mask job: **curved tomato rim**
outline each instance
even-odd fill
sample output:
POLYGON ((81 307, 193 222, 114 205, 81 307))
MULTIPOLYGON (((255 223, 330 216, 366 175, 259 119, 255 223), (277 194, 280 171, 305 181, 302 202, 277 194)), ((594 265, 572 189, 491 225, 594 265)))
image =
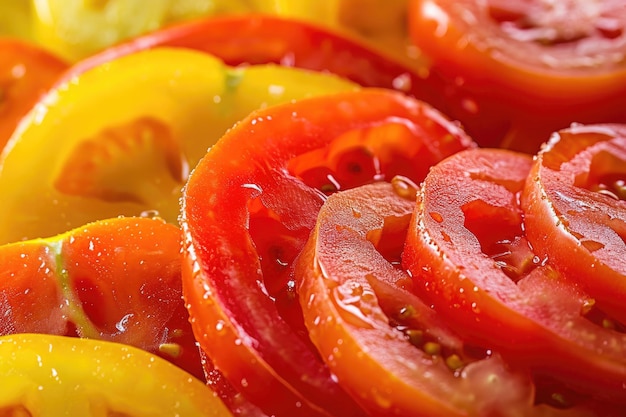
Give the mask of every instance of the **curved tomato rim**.
MULTIPOLYGON (((328 393, 336 390, 335 383, 317 357, 289 327, 278 314, 271 300, 263 294, 262 277, 256 253, 247 230, 247 203, 251 197, 274 198, 264 190, 273 189, 291 197, 284 207, 274 207, 279 216, 292 218, 290 227, 300 230, 305 238, 314 225, 318 210, 324 199, 321 193, 308 187, 287 172, 287 164, 291 158, 325 146, 344 132, 376 124, 388 118, 436 122, 428 127, 446 137, 437 144, 426 141, 436 159, 474 144, 458 127, 429 106, 397 93, 385 90, 369 90, 307 99, 254 112, 224 135, 194 170, 184 190, 181 222, 183 227, 185 264, 183 286, 195 333, 203 348, 229 380, 255 403, 265 403, 265 388, 270 387, 285 398, 282 410, 304 412, 305 401, 300 390, 308 390, 309 403, 324 404, 335 412, 344 415, 355 412, 351 400, 332 400, 328 393), (241 367, 254 365, 254 381, 241 367), (312 382, 325 389, 306 387, 312 382), (303 374, 308 376, 307 381, 300 380, 303 374), (347 408, 337 411, 338 404, 347 408), (236 150, 237 158, 229 156, 236 150), (242 139, 249 145, 241 146, 242 139)), ((344 392, 333 394, 345 398, 344 392)))

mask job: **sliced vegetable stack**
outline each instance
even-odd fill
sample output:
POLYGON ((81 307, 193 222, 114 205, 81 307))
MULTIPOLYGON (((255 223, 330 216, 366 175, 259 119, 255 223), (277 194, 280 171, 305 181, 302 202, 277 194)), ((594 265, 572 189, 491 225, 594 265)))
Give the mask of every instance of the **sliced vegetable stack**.
POLYGON ((182 222, 185 235, 185 294, 198 342, 233 385, 270 414, 281 415, 362 415, 336 383, 308 341, 301 321, 291 268, 311 229, 327 191, 385 179, 390 175, 405 175, 416 178, 423 177, 429 166, 446 156, 474 144, 458 127, 427 105, 391 92, 375 90, 319 97, 255 112, 223 136, 196 168, 186 187, 182 222), (396 155, 408 163, 394 167, 393 160, 396 155), (319 189, 309 185, 301 178, 309 178, 319 189), (336 158, 326 158, 327 152, 336 158))
POLYGON ((269 1, 158 0, 147 10, 140 1, 34 1, 0 4, 0 33, 11 38, 0 38, 0 248, 0 415, 222 416, 623 417, 626 404, 626 225, 625 8, 617 1, 594 2, 397 0, 269 1))
MULTIPOLYGON (((304 100, 253 113, 225 135, 195 168, 185 190, 182 221, 185 240, 184 290, 200 344, 228 380, 245 396, 272 415, 314 415, 331 397, 328 392, 319 397, 303 384, 302 373, 312 384, 313 366, 325 371, 370 415, 618 415, 624 400, 626 335, 619 317, 605 315, 597 322, 598 309, 587 315, 595 300, 551 264, 550 256, 533 252, 520 199, 532 198, 523 192, 534 162, 528 155, 496 149, 475 149, 461 131, 429 107, 394 94, 367 90, 304 100), (283 389, 281 406, 268 400, 269 390, 283 389), (377 114, 377 124, 363 126, 362 118, 377 114), (415 133, 414 141, 402 141, 408 131, 415 133), (422 140, 422 152, 409 150, 422 140), (417 122, 409 123, 411 113, 418 115, 417 122), (403 159, 421 153, 413 162, 403 159), (397 108, 399 99, 408 110, 397 108)), ((616 170, 599 172, 607 178, 623 175, 616 170)), ((626 144, 626 136, 610 136, 615 143, 626 144)), ((337 405, 327 407, 327 413, 337 413, 337 405)), ((538 161, 550 153, 546 147, 538 161)), ((600 175, 590 168, 588 176, 600 175)))

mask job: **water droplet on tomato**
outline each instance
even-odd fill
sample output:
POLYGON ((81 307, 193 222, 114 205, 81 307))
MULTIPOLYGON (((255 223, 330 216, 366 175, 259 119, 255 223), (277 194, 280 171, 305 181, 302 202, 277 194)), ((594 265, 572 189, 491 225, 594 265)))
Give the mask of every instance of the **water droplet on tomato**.
POLYGON ((424 17, 436 23, 436 26, 434 30, 434 35, 437 37, 443 37, 447 34, 448 30, 450 17, 441 7, 434 2, 429 1, 423 3, 421 7, 422 8, 421 12, 424 17))
POLYGON ((125 315, 115 324, 116 329, 120 332, 126 332, 129 321, 134 315, 133 313, 129 313, 125 315))
POLYGON ((218 333, 222 333, 223 332, 225 328, 225 323, 222 321, 220 320, 216 323, 215 328, 218 333))
POLYGON ((365 328, 373 328, 374 326, 369 316, 372 312, 373 308, 377 305, 376 296, 370 289, 364 287, 359 283, 352 281, 348 281, 334 288, 332 292, 333 300, 339 309, 341 314, 344 319, 354 325, 365 328))
POLYGON ((150 219, 154 218, 158 218, 160 215, 160 214, 158 210, 145 210, 140 213, 140 217, 146 218, 150 218, 150 219))
POLYGON ((480 312, 481 311, 476 302, 472 302, 471 305, 471 309, 475 314, 479 314, 480 312))
POLYGON ((396 176, 391 180, 391 184, 394 191, 398 196, 411 200, 415 200, 418 191, 418 187, 413 181, 406 177, 402 176, 396 176))
POLYGON ((412 87, 412 83, 410 74, 406 73, 404 73, 397 76, 392 80, 392 84, 393 88, 399 91, 404 92, 408 92, 410 91, 412 87))
POLYGON ((268 91, 269 95, 276 97, 278 97, 282 96, 285 92, 285 87, 281 85, 270 84, 268 87, 268 91))
POLYGON ((462 108, 467 112, 474 115, 479 113, 479 107, 477 103, 474 99, 470 98, 466 98, 462 99, 461 104, 462 108))
POLYGON ((387 409, 391 407, 392 403, 391 396, 387 394, 382 392, 378 389, 374 387, 371 391, 372 397, 378 405, 382 408, 387 409))

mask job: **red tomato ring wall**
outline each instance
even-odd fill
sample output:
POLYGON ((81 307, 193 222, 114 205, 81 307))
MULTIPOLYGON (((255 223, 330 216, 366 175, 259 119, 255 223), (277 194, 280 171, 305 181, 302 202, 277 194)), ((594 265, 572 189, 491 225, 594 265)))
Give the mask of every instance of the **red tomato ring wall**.
POLYGON ((623 23, 626 19, 626 7, 619 1, 588 2, 582 1, 547 2, 538 0, 519 2, 504 0, 472 1, 466 0, 412 0, 409 20, 412 40, 431 62, 431 72, 445 79, 448 88, 444 91, 446 105, 441 109, 451 117, 459 119, 477 142, 485 146, 497 146, 535 153, 552 132, 567 127, 572 123, 626 122, 626 66, 625 62, 626 34, 623 23))

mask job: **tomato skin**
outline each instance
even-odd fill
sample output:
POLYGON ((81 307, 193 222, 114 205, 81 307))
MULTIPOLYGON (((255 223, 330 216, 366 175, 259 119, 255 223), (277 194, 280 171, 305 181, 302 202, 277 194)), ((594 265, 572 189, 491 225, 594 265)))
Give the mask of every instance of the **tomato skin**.
POLYGON ((396 93, 380 90, 369 90, 307 99, 254 112, 224 135, 196 168, 187 183, 183 198, 182 224, 185 237, 184 252, 183 288, 196 337, 217 368, 249 399, 270 414, 303 415, 361 415, 362 411, 338 388, 309 342, 300 338, 278 313, 264 283, 274 278, 263 274, 256 247, 247 227, 255 202, 260 202, 272 216, 280 220, 302 248, 325 196, 306 184, 289 170, 289 162, 299 156, 323 148, 348 131, 400 120, 424 128, 414 139, 430 146, 430 159, 420 160, 419 164, 426 164, 473 144, 464 133, 428 106, 396 93), (277 395, 285 400, 279 405, 268 399, 277 395), (301 375, 308 375, 307 381, 302 380, 301 375))
POLYGON ((69 66, 66 62, 34 44, 17 39, 0 37, 0 150, 4 147, 21 120, 35 104, 38 100, 56 81, 69 66))
POLYGON ((84 72, 55 86, 27 116, 0 156, 0 194, 4 195, 0 209, 0 243, 52 236, 87 223, 120 215, 137 216, 145 212, 156 212, 169 223, 178 224, 180 191, 189 171, 224 132, 254 109, 307 96, 356 89, 358 85, 333 75, 269 65, 232 68, 210 55, 182 48, 156 48, 133 53, 84 72), (106 107, 101 103, 116 103, 106 107))
POLYGON ((225 417, 232 416, 221 401, 201 382, 164 360, 146 352, 130 346, 98 340, 70 338, 56 335, 30 334, 0 336, 0 377, 4 384, 0 396, 0 413, 7 415, 101 416, 106 415, 143 416, 153 415, 172 416, 179 415, 203 417, 225 417))
POLYGON ((594 300, 594 305, 622 324, 626 323, 626 309, 623 302, 626 297, 626 269, 622 261, 626 256, 626 194, 620 194, 626 174, 626 125, 589 125, 572 127, 557 132, 537 156, 523 194, 522 203, 526 213, 527 235, 538 254, 549 259, 563 274, 582 286, 594 300))
POLYGON ((363 404, 372 416, 393 416, 531 415, 533 388, 524 372, 513 372, 496 356, 466 365, 463 372, 448 369, 444 354, 429 354, 413 345, 407 336, 390 326, 391 317, 385 310, 394 304, 395 316, 402 316, 402 311, 412 311, 421 329, 444 349, 455 348, 461 354, 462 345, 429 307, 407 295, 395 283, 405 281, 406 273, 394 267, 377 252, 378 236, 387 229, 407 228, 414 206, 414 199, 401 196, 393 187, 390 183, 371 184, 331 195, 320 211, 317 224, 299 258, 296 271, 300 300, 305 312, 305 319, 312 339, 342 385, 363 404), (490 375, 497 384, 487 382, 486 375, 490 375), (453 346, 446 346, 451 339, 453 346))
POLYGON ((388 88, 408 93, 439 108, 444 105, 439 91, 444 87, 439 79, 430 77, 426 71, 422 72, 422 64, 409 65, 405 62, 400 62, 371 47, 366 43, 345 33, 332 30, 306 21, 261 14, 250 14, 239 16, 220 16, 172 26, 113 47, 77 63, 64 76, 69 78, 90 68, 120 56, 140 50, 162 46, 182 47, 210 53, 232 66, 274 63, 286 66, 333 73, 367 87, 388 88))
POLYGON ((0 246, 1 282, 1 298, 7 312, 0 321, 0 334, 27 333, 42 333, 108 340, 135 346, 167 359, 200 379, 205 379, 199 355, 182 298, 180 253, 181 241, 179 229, 158 219, 138 218, 117 218, 93 223, 53 238, 28 241, 0 246))
POLYGON ((534 254, 524 239, 523 216, 518 199, 531 166, 530 157, 502 150, 472 150, 458 153, 433 168, 423 184, 403 255, 403 265, 411 272, 416 291, 432 303, 435 309, 448 319, 454 329, 470 342, 491 346, 516 363, 524 363, 539 373, 546 373, 579 390, 620 403, 624 401, 625 357, 626 337, 623 333, 598 326, 585 318, 583 312, 590 297, 562 277, 544 260, 534 254), (509 251, 519 254, 519 262, 501 254, 509 251), (508 266, 523 267, 514 274, 507 273, 508 266))
POLYGON ((626 79, 623 51, 626 33, 623 28, 626 12, 620 2, 605 1, 589 5, 583 2, 567 2, 567 13, 542 1, 511 2, 490 1, 412 0, 409 14, 411 35, 414 42, 432 62, 431 70, 447 80, 448 106, 440 108, 447 114, 462 121, 468 132, 482 145, 490 147, 501 146, 534 154, 553 132, 574 123, 624 122, 626 117, 623 113, 626 79), (615 34, 606 34, 601 25, 608 21, 615 25, 615 34), (555 33, 556 39, 537 39, 535 35, 555 33), (561 39, 569 34, 575 37, 561 39))

